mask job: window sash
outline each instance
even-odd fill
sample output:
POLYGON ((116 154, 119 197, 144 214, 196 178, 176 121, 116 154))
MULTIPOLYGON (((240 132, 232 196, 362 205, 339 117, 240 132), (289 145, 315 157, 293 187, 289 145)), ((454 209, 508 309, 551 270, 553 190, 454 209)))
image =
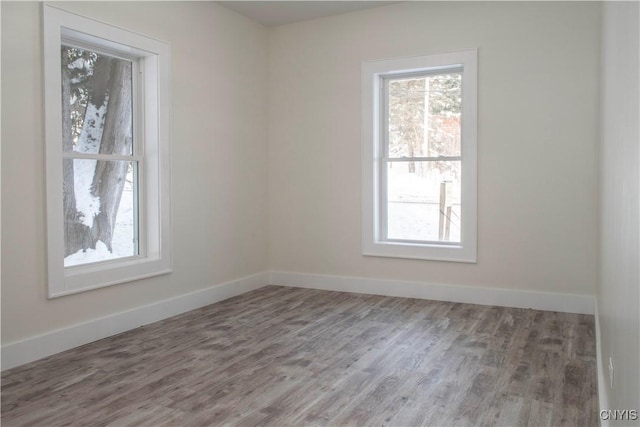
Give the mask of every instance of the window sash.
MULTIPOLYGON (((379 225, 380 241, 385 242, 411 243, 416 244, 440 245, 456 247, 460 246, 461 242, 440 240, 397 239, 388 237, 388 223, 389 219, 388 210, 388 165, 391 163, 404 163, 408 161, 434 162, 451 161, 460 161, 462 171, 462 158, 458 156, 443 157, 434 158, 414 158, 388 159, 382 158, 379 163, 380 167, 378 174, 379 178, 379 225)), ((464 184, 464 180, 461 176, 461 188, 464 184)), ((464 230, 461 226, 461 241, 464 230)))
MULTIPOLYGON (((140 161, 124 156, 110 156, 113 157, 125 157, 115 159, 117 161, 127 161, 133 164, 133 199, 132 203, 134 207, 133 212, 133 226, 134 246, 133 250, 135 254, 130 256, 115 258, 68 266, 63 266, 65 271, 72 272, 75 270, 80 271, 86 268, 114 265, 123 262, 146 258, 146 240, 144 235, 146 228, 143 221, 145 210, 143 185, 142 185, 144 174, 144 161, 140 161)), ((85 157, 70 156, 64 158, 69 160, 81 159, 85 159, 85 157)), ((94 160, 101 160, 110 161, 115 160, 112 158, 97 158, 94 160)))
POLYGON ((63 159, 84 159, 89 160, 122 161, 137 161, 142 162, 144 159, 144 157, 140 155, 124 155, 102 154, 95 154, 72 152, 65 152, 61 155, 63 159))
POLYGON ((144 119, 145 115, 144 104, 145 95, 144 90, 145 73, 144 58, 121 51, 114 48, 109 49, 81 40, 76 39, 70 34, 77 34, 67 28, 67 35, 61 36, 60 46, 66 46, 95 52, 123 60, 131 61, 132 65, 132 94, 131 98, 132 106, 132 136, 133 142, 131 155, 122 155, 102 153, 92 154, 73 151, 66 151, 61 148, 63 158, 80 158, 102 160, 132 160, 143 161, 145 149, 144 119))
MULTIPOLYGON (((388 209, 388 167, 389 163, 460 161, 462 170, 463 157, 461 148, 461 155, 457 156, 417 157, 389 157, 390 140, 389 135, 389 85, 391 81, 412 78, 429 77, 459 72, 464 79, 464 71, 462 66, 454 65, 436 69, 379 75, 381 92, 379 109, 380 117, 380 127, 381 143, 378 148, 380 149, 378 180, 379 193, 378 197, 379 221, 379 231, 380 241, 387 242, 451 246, 460 246, 460 242, 452 242, 444 240, 394 239, 388 237, 389 214, 388 209)), ((461 186, 464 185, 464 180, 461 176, 461 186)), ((465 229, 461 228, 461 236, 465 229)), ((426 104, 425 109, 430 108, 426 104)))
POLYGON ((143 93, 145 75, 143 59, 138 56, 122 51, 123 47, 115 48, 116 44, 111 42, 111 48, 79 39, 80 35, 74 31, 65 29, 61 36, 60 46, 66 46, 90 51, 123 60, 130 61, 132 68, 131 72, 132 134, 132 155, 126 155, 102 153, 93 154, 74 151, 66 151, 61 147, 62 159, 83 159, 101 161, 129 161, 134 164, 133 215, 134 251, 136 255, 86 263, 70 266, 64 266, 65 271, 78 270, 90 266, 95 266, 115 264, 119 262, 146 258, 147 254, 145 215, 145 166, 146 160, 144 154, 144 110, 143 93))

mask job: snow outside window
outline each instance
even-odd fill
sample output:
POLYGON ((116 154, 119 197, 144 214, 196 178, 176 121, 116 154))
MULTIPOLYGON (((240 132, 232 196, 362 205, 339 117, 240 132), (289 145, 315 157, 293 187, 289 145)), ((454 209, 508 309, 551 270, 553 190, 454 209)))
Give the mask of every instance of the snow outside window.
POLYGON ((476 166, 477 54, 475 49, 444 54, 366 62, 362 65, 363 203, 363 254, 367 255, 468 262, 476 262, 476 166))
POLYGON ((49 296, 53 297, 171 272, 170 252, 168 139, 169 49, 165 43, 49 6, 44 4, 45 99, 47 150, 47 195, 49 296))

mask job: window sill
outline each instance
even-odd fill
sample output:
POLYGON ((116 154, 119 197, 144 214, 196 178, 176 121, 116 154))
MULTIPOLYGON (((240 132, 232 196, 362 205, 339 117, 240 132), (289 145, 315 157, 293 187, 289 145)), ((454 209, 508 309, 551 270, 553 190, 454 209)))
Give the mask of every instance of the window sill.
POLYGON ((51 299, 59 297, 92 290, 99 289, 105 287, 131 282, 148 278, 172 273, 174 271, 171 269, 167 269, 148 273, 133 277, 127 277, 115 280, 111 282, 107 282, 98 284, 91 286, 85 286, 75 289, 69 289, 53 293, 49 292, 48 298, 51 299))
POLYGON ((424 244, 401 242, 384 242, 381 241, 365 243, 363 250, 363 255, 368 256, 385 257, 426 260, 469 263, 476 263, 476 248, 460 245, 450 245, 424 244))

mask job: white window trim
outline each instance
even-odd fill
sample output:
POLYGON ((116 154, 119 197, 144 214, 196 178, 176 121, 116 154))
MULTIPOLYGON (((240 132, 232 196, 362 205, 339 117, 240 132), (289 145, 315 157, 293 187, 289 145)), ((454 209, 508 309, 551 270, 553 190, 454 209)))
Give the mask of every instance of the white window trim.
POLYGON ((52 298, 168 273, 172 272, 170 208, 170 90, 170 46, 164 42, 44 4, 43 11, 45 118, 46 154, 48 297, 52 298), (86 45, 96 44, 103 51, 112 51, 130 58, 138 58, 144 69, 144 78, 140 79, 144 117, 143 165, 140 183, 144 197, 140 202, 140 238, 144 238, 144 252, 139 256, 64 268, 63 189, 63 163, 61 89, 61 42, 70 38, 86 45))
POLYGON ((416 259, 475 263, 477 255, 477 49, 471 49, 454 52, 422 56, 388 59, 363 62, 361 71, 362 113, 362 247, 363 255, 416 259), (384 144, 380 119, 381 87, 382 77, 413 72, 443 70, 459 66, 463 68, 462 91, 462 114, 461 147, 463 157, 462 166, 462 191, 461 195, 463 210, 461 243, 457 244, 448 244, 388 241, 381 238, 381 207, 380 203, 381 179, 381 144, 384 144))

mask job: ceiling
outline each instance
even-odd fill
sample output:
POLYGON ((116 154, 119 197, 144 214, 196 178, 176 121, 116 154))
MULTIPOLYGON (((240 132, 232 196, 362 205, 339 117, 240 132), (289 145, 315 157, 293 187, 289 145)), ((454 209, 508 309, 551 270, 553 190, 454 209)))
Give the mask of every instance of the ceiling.
POLYGON ((398 3, 398 1, 217 1, 221 4, 266 26, 273 26, 340 14, 353 11, 398 3))

